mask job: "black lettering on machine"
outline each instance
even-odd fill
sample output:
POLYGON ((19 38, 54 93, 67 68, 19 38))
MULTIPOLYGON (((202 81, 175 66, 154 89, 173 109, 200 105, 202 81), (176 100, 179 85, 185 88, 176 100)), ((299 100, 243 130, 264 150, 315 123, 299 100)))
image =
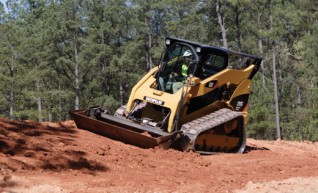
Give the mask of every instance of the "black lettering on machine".
POLYGON ((144 96, 144 100, 148 102, 153 103, 159 105, 164 105, 164 101, 163 101, 156 99, 150 97, 144 96))

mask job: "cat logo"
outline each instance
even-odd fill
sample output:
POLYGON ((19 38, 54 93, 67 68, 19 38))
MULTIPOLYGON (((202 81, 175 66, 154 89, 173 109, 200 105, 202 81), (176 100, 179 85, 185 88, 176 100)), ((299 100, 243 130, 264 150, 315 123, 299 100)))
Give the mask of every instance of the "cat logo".
POLYGON ((144 100, 149 101, 147 102, 153 103, 159 105, 164 105, 164 101, 163 101, 156 99, 150 97, 144 96, 144 100))
POLYGON ((213 88, 217 85, 217 81, 215 80, 211 81, 208 81, 210 82, 206 83, 205 87, 209 88, 213 88))

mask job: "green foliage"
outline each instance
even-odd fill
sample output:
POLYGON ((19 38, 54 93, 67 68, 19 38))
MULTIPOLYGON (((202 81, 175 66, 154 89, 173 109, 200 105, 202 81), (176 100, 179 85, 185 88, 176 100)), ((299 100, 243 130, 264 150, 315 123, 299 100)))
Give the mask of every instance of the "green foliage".
MULTIPOLYGON (((266 88, 273 88, 268 86, 264 88, 262 85, 260 72, 254 77, 252 86, 251 93, 248 110, 249 114, 249 121, 247 133, 249 137, 260 139, 275 139, 275 124, 274 115, 275 111, 273 101, 273 97, 272 90, 266 88)), ((266 78, 267 84, 271 84, 270 80, 266 78)))
MULTIPOLYGON (((76 108, 84 108, 95 105, 100 105, 114 112, 116 108, 126 103, 132 87, 147 71, 158 63, 164 47, 164 37, 169 36, 188 39, 216 46, 223 46, 221 30, 217 18, 216 1, 180 0, 176 1, 168 0, 157 1, 125 0, 92 1, 84 0, 54 1, 34 0, 30 1, 20 0, 10 0, 6 11, 0 2, 0 116, 9 118, 59 121, 69 118, 67 112, 76 108)), ((264 67, 253 80, 252 93, 250 97, 248 133, 250 137, 262 139, 275 139, 275 112, 272 75, 272 43, 275 42, 277 50, 277 65, 278 91, 281 127, 283 139, 318 141, 318 112, 317 108, 318 94, 317 64, 318 58, 318 5, 316 0, 293 1, 243 0, 219 0, 220 12, 224 23, 228 45, 232 49, 262 56, 264 60, 264 67)))
POLYGON ((17 118, 15 119, 24 120, 36 120, 37 118, 37 112, 34 110, 19 110, 21 111, 17 111, 15 117, 17 118))

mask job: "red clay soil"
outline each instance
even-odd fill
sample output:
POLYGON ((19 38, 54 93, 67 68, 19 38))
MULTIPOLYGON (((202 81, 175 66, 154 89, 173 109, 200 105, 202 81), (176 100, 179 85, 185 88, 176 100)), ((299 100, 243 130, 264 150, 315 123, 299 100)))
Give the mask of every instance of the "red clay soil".
POLYGON ((69 121, 58 123, 40 123, 29 121, 12 121, 5 119, 0 119, 0 192, 42 192, 59 193, 72 192, 76 193, 85 192, 305 192, 318 192, 318 143, 307 142, 263 141, 248 139, 248 146, 245 154, 224 154, 205 156, 190 152, 181 152, 176 150, 148 149, 143 149, 106 138, 84 130, 77 129, 73 121, 69 121))

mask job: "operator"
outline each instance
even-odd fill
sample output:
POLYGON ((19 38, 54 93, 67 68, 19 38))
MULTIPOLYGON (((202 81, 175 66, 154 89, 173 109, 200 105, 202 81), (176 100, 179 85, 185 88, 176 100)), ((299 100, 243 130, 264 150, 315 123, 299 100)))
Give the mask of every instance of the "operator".
POLYGON ((181 69, 181 73, 176 77, 177 81, 172 84, 172 92, 173 94, 177 92, 180 88, 182 88, 187 78, 188 72, 187 74, 189 62, 188 60, 192 55, 193 54, 189 51, 185 51, 183 55, 181 69))
POLYGON ((166 85, 163 77, 159 77, 158 80, 159 85, 158 86, 159 90, 165 91, 170 91, 174 94, 175 93, 181 88, 182 88, 187 78, 188 70, 188 66, 192 60, 193 55, 191 51, 187 50, 179 57, 175 57, 167 63, 167 66, 169 66, 174 69, 175 68, 177 69, 172 71, 175 71, 168 75, 169 76, 166 85))

